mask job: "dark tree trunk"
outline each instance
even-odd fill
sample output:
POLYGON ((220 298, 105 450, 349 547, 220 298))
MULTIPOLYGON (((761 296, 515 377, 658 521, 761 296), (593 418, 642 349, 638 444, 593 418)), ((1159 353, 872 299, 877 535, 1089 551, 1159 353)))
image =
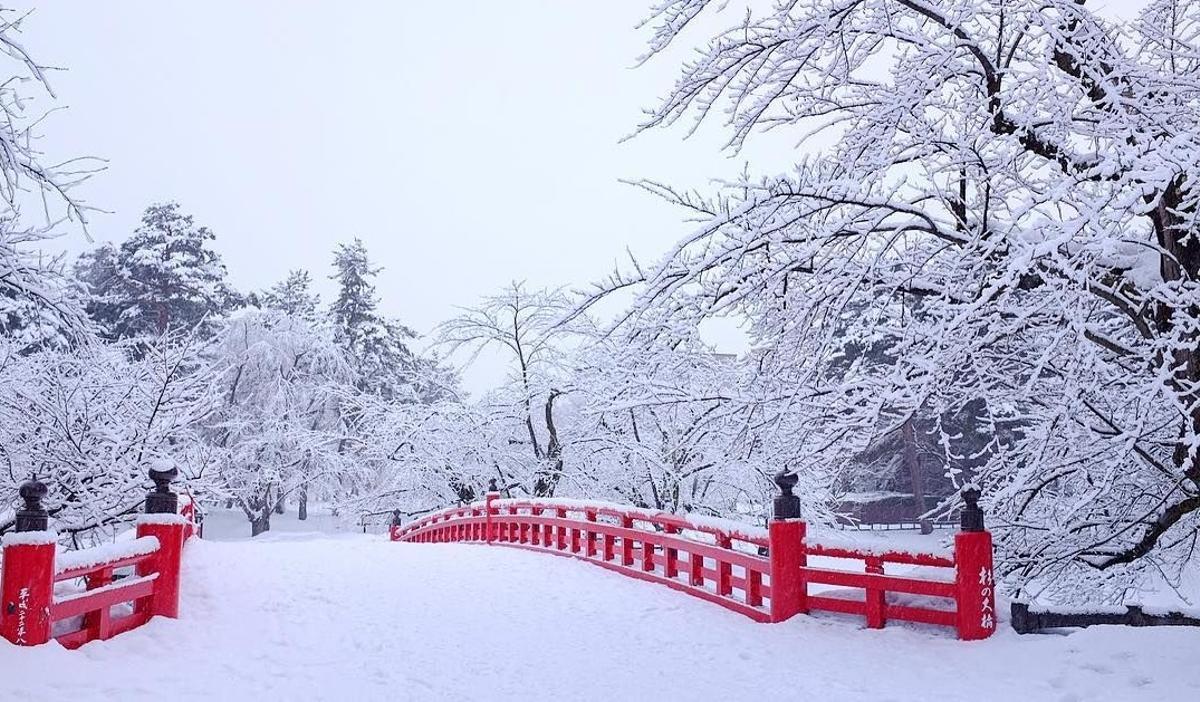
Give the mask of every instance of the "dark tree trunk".
POLYGON ((280 497, 278 501, 275 503, 274 510, 275 514, 284 514, 285 508, 285 502, 283 497, 280 497))
POLYGON ((534 483, 534 497, 552 497, 562 474, 563 467, 562 450, 558 436, 553 413, 554 402, 561 392, 552 389, 545 404, 545 421, 548 435, 546 451, 546 462, 550 464, 549 472, 541 471, 534 483))
POLYGON ((271 509, 265 509, 255 517, 250 519, 251 525, 251 537, 257 536, 270 530, 270 523, 271 509))
POLYGON ((297 501, 297 512, 298 520, 303 521, 307 520, 307 490, 306 486, 302 486, 300 489, 297 501))
POLYGON ((910 479, 915 508, 914 519, 918 519, 925 511, 925 499, 924 482, 915 440, 914 420, 911 416, 902 426, 902 455, 903 467, 910 479))

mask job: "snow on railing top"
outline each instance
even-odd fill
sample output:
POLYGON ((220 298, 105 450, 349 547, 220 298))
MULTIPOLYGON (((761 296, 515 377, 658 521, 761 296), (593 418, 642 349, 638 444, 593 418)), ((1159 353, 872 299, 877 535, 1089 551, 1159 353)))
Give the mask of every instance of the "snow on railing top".
POLYGON ((901 549, 893 537, 868 535, 861 532, 839 533, 826 529, 813 529, 809 534, 807 545, 809 555, 839 558, 855 558, 874 557, 886 562, 949 567, 953 565, 953 546, 937 541, 918 544, 906 544, 901 549))
MULTIPOLYGON (((590 511, 609 516, 627 516, 637 521, 673 526, 682 529, 715 535, 722 535, 734 540, 765 546, 768 538, 766 529, 734 520, 689 513, 681 514, 637 507, 602 501, 565 498, 512 498, 493 500, 494 507, 536 507, 553 509, 557 508, 581 512, 590 511)), ((484 506, 485 502, 475 502, 472 506, 484 506)))
POLYGON ((0 539, 0 543, 4 546, 29 545, 44 545, 57 543, 58 535, 56 531, 52 529, 42 531, 14 532, 3 535, 0 539))
POLYGON ((145 536, 126 542, 106 544, 90 548, 71 551, 59 551, 55 560, 55 571, 57 575, 84 569, 89 569, 138 557, 156 552, 160 547, 158 539, 153 536, 145 536))
MULTIPOLYGON (((755 546, 767 547, 768 543, 768 529, 735 520, 691 513, 676 513, 630 506, 604 501, 567 498, 502 498, 491 500, 492 506, 497 509, 513 507, 520 508, 563 509, 576 512, 594 512, 599 515, 631 518, 638 521, 716 536, 721 536, 755 546)), ((876 558, 884 562, 945 567, 953 567, 953 548, 950 544, 923 537, 921 544, 905 544, 903 548, 898 548, 895 537, 860 532, 844 533, 829 529, 811 529, 806 546, 810 555, 854 559, 876 558)), ((480 500, 462 506, 447 508, 427 515, 405 526, 405 532, 442 519, 451 514, 486 507, 487 501, 480 500)))

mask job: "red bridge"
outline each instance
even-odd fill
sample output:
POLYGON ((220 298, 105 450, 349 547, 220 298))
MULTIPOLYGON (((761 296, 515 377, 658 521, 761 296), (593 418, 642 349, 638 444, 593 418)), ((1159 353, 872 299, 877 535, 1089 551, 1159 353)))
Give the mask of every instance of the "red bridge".
POLYGON ((996 626, 991 535, 984 528, 976 490, 964 490, 963 529, 955 535, 953 556, 885 550, 870 550, 809 542, 805 522, 799 519, 798 500, 791 492, 797 478, 781 474, 777 479, 783 493, 775 504, 775 517, 766 530, 732 523, 590 502, 556 499, 500 499, 499 493, 488 493, 484 502, 442 510, 404 526, 395 519, 389 535, 394 542, 466 542, 521 548, 577 558, 628 576, 660 584, 733 610, 760 622, 780 622, 800 613, 820 610, 865 616, 869 628, 881 628, 891 619, 954 627, 960 639, 975 640, 990 637, 996 626), (809 585, 839 586, 861 592, 861 599, 810 594, 809 585), (887 565, 911 567, 929 574, 919 577, 886 574, 887 565), (808 564, 809 556, 830 559, 846 568, 817 568, 808 564), (933 602, 906 602, 915 595, 933 602))

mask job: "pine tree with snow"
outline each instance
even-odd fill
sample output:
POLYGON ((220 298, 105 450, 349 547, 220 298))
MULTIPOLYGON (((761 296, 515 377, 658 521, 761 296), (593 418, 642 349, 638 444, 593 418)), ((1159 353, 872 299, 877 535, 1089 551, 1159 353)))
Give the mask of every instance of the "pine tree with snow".
POLYGON ((105 243, 90 251, 84 252, 76 261, 74 267, 74 276, 86 289, 86 313, 105 337, 114 338, 113 330, 117 328, 121 314, 121 302, 114 293, 119 289, 121 279, 118 248, 111 243, 105 243))
POLYGON ((226 283, 226 271, 219 255, 210 248, 215 236, 207 227, 196 225, 192 216, 181 212, 176 202, 151 205, 143 215, 141 224, 131 237, 114 250, 105 246, 81 258, 77 266, 78 275, 88 285, 91 296, 89 310, 108 338, 116 339, 163 334, 169 330, 196 329, 203 336, 211 335, 213 323, 237 304, 238 296, 226 283))
POLYGON ((348 355, 357 375, 360 389, 392 400, 417 401, 421 399, 417 379, 422 364, 407 345, 417 337, 415 332, 398 321, 386 318, 378 311, 378 298, 373 280, 382 269, 371 264, 367 251, 361 240, 356 238, 351 244, 340 244, 334 255, 335 274, 331 278, 338 283, 338 294, 330 309, 334 340, 348 355))
POLYGON ((290 316, 311 322, 317 319, 320 300, 319 294, 311 292, 311 277, 307 270, 292 270, 284 281, 277 283, 258 296, 262 307, 284 312, 290 316))

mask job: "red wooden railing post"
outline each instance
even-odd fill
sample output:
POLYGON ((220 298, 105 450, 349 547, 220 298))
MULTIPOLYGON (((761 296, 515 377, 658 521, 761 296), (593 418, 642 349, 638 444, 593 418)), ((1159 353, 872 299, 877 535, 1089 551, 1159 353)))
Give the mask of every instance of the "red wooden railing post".
MULTIPOLYGON (((732 594, 732 567, 730 563, 722 559, 717 559, 717 571, 716 590, 718 595, 728 596, 732 594)), ((732 541, 726 534, 719 534, 716 538, 716 543, 718 547, 728 550, 732 550, 732 541)))
POLYGON ((16 514, 16 532, 5 536, 3 542, 3 568, 0 572, 0 636, 17 645, 31 646, 47 643, 51 637, 51 625, 50 610, 53 603, 53 592, 55 569, 56 534, 48 529, 48 515, 40 502, 48 491, 43 483, 33 480, 22 484, 19 495, 25 500, 25 507, 16 514))
MULTIPOLYGON (((865 588, 865 603, 867 623, 868 628, 878 629, 885 627, 886 591, 878 587, 869 586, 865 588)), ((881 557, 870 557, 865 560, 865 572, 869 575, 883 575, 885 570, 881 557)))
POLYGON ((768 532, 769 544, 771 589, 770 598, 771 622, 784 621, 799 613, 807 612, 807 585, 804 575, 806 560, 805 546, 806 524, 800 520, 800 499, 791 493, 798 480, 797 476, 784 470, 775 476, 775 481, 781 491, 774 504, 774 517, 770 523, 768 532))
POLYGON ((628 533, 633 527, 633 521, 631 517, 623 514, 620 518, 620 525, 624 531, 621 538, 621 564, 628 567, 634 564, 633 548, 634 544, 628 533))
POLYGON ((150 616, 178 617, 178 610, 181 563, 187 520, 178 514, 177 495, 168 488, 179 472, 173 465, 163 465, 150 468, 150 477, 155 483, 155 489, 147 495, 144 506, 145 512, 138 520, 136 533, 137 537, 154 536, 159 541, 159 549, 152 558, 138 565, 137 572, 140 577, 157 573, 154 583, 154 593, 143 606, 150 616))
MULTIPOLYGON (((678 577, 678 550, 671 546, 669 546, 663 550, 665 555, 664 572, 666 577, 670 579, 674 579, 678 577)), ((669 535, 674 535, 679 533, 679 529, 670 523, 664 526, 664 532, 669 535)))
POLYGON ((497 513, 494 504, 495 500, 499 499, 500 495, 498 492, 490 491, 485 496, 486 543, 494 543, 497 537, 496 528, 494 517, 497 513))
MULTIPOLYGON (((585 556, 591 558, 597 556, 596 541, 596 533, 591 526, 586 532, 585 541, 585 556)), ((585 518, 587 522, 594 523, 598 520, 595 510, 585 510, 585 518)))
POLYGON ((174 618, 178 616, 181 559, 185 538, 186 520, 174 514, 152 514, 140 516, 137 526, 137 537, 155 536, 159 543, 159 549, 154 556, 138 566, 137 573, 141 576, 157 573, 154 585, 154 593, 146 605, 149 614, 174 618))
POLYGON ((995 630, 996 625, 992 537, 985 529, 982 509, 978 506, 979 490, 970 485, 961 493, 965 503, 961 516, 961 530, 955 537, 956 595, 957 625, 959 639, 976 640, 988 638, 995 630))

